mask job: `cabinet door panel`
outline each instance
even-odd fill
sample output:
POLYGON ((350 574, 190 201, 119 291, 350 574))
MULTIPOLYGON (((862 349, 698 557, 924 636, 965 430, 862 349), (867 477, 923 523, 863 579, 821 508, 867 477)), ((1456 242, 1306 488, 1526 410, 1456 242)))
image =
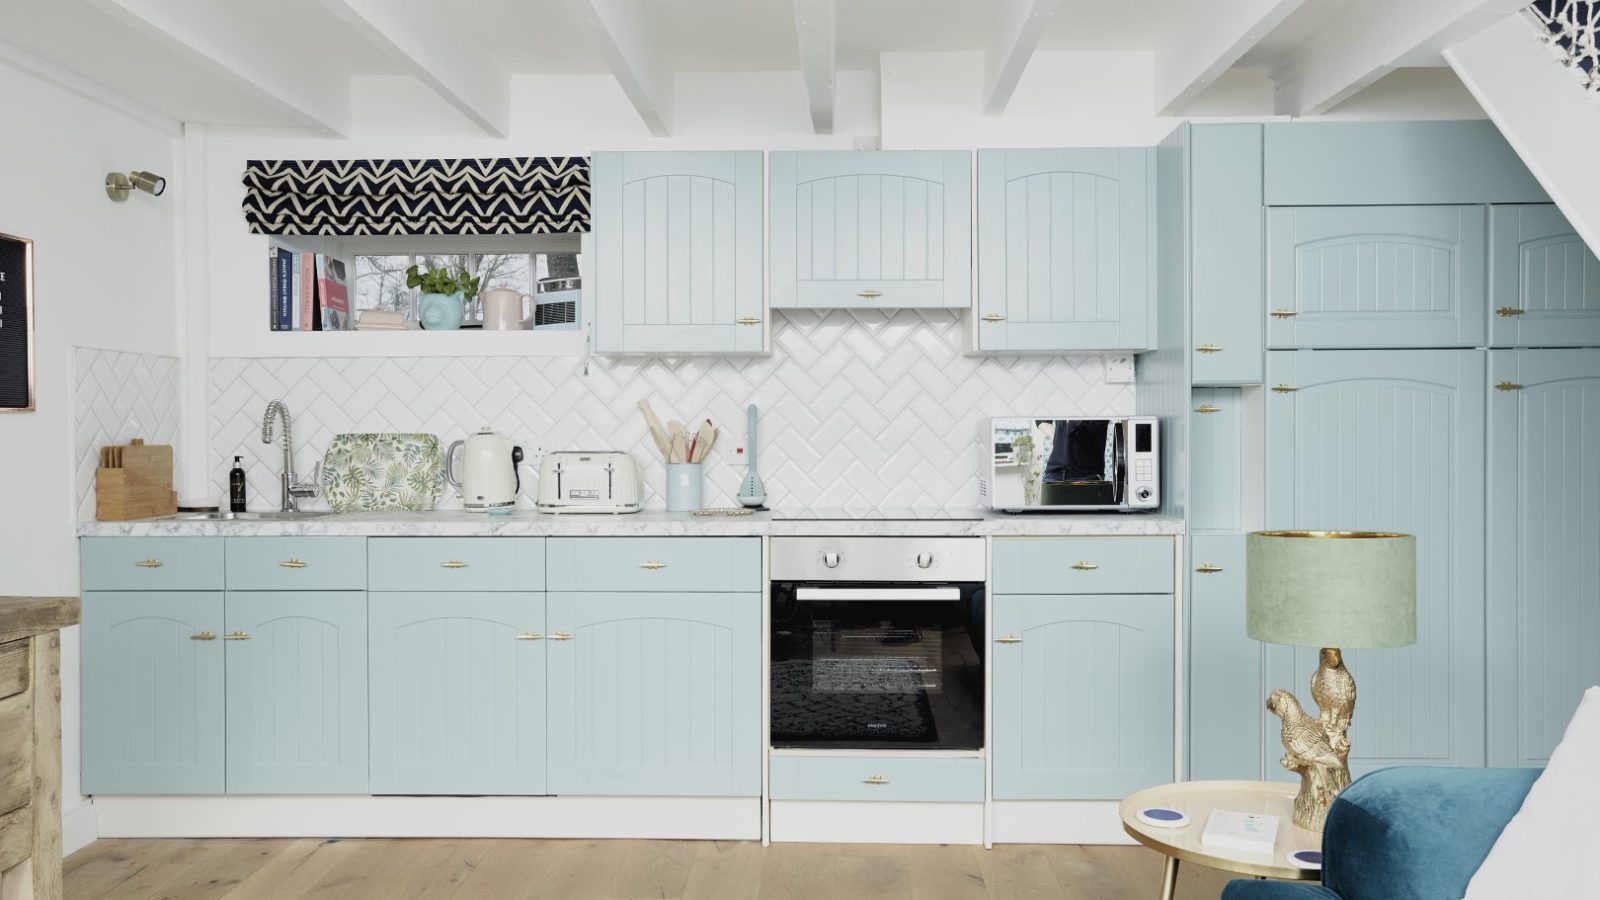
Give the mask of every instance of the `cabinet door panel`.
POLYGON ((1171 594, 1155 595, 1002 595, 995 597, 993 660, 994 798, 999 799, 1118 799, 1135 790, 1173 780, 1173 615, 1171 594))
POLYGON ((577 795, 758 795, 761 789, 760 680, 760 594, 638 593, 550 593, 549 624, 553 640, 550 646, 550 792, 577 795))
POLYGON ((1259 780, 1262 776, 1264 701, 1267 693, 1263 688, 1263 645, 1246 635, 1246 577, 1243 534, 1195 534, 1191 538, 1188 614, 1189 623, 1188 688, 1189 778, 1198 780, 1219 779, 1259 780))
POLYGON ((426 593, 374 592, 370 600, 371 704, 371 781, 374 794, 455 794, 508 795, 545 793, 545 684, 544 595, 540 593, 426 593), (518 639, 537 634, 541 639, 518 639))
POLYGON ((1241 395, 1237 388, 1193 388, 1190 421, 1190 468, 1189 528, 1193 531, 1235 530, 1241 527, 1243 485, 1241 395))
POLYGON ((1550 205, 1498 206, 1491 211, 1492 291, 1489 322, 1491 346, 1600 346, 1600 262, 1556 208, 1550 205))
POLYGON ((223 594, 219 592, 128 592, 92 591, 83 594, 82 656, 83 790, 89 794, 221 794, 224 790, 224 707, 223 594), (192 639, 207 633, 216 636, 209 640, 192 639))
POLYGON ((249 635, 226 643, 227 792, 231 793, 315 794, 320 793, 359 794, 367 792, 367 594, 357 591, 281 591, 277 592, 229 592, 226 597, 225 624, 229 636, 249 635))
POLYGON ((1488 606, 1489 764, 1496 766, 1543 766, 1562 734, 1586 687, 1600 683, 1600 609, 1596 585, 1600 585, 1600 485, 1592 475, 1600 450, 1600 350, 1493 351, 1490 362, 1489 384, 1521 384, 1521 390, 1490 389, 1488 606))
POLYGON ((1191 129, 1190 210, 1192 256, 1190 276, 1192 297, 1193 382, 1198 385, 1240 385, 1261 383, 1263 362, 1262 126, 1254 124, 1197 125, 1191 129))
POLYGON ((851 308, 962 307, 970 305, 971 156, 964 151, 812 151, 770 153, 770 274, 772 307, 851 308))
MULTIPOLYGON (((1434 350, 1399 353, 1366 351, 1269 353, 1267 381, 1296 389, 1266 395, 1266 524, 1270 529, 1385 530, 1415 534, 1417 546, 1417 644, 1400 649, 1350 649, 1344 657, 1357 682, 1360 696, 1350 734, 1354 745, 1350 766, 1359 772, 1390 765, 1482 765, 1484 761, 1484 573, 1484 417, 1482 395, 1485 356, 1479 351, 1434 350)), ((1317 649, 1267 645, 1267 686, 1292 689, 1308 703, 1308 682, 1317 665, 1317 649)), ((1269 761, 1281 755, 1276 728, 1266 738, 1269 761)), ((1269 763, 1267 771, 1277 777, 1289 776, 1269 763)))
POLYGON ((1059 150, 981 150, 978 163, 978 349, 983 351, 1142 350, 1149 346, 1150 263, 1153 220, 1153 155, 1148 148, 1079 149, 1059 150))
POLYGON ((594 345, 599 352, 758 352, 763 349, 762 156, 759 152, 671 152, 599 152, 592 157, 596 302, 594 345))
POLYGON ((1268 317, 1268 340, 1271 348, 1481 347, 1485 338, 1486 212, 1481 206, 1395 207, 1275 208, 1268 211, 1268 311, 1294 314, 1268 317))

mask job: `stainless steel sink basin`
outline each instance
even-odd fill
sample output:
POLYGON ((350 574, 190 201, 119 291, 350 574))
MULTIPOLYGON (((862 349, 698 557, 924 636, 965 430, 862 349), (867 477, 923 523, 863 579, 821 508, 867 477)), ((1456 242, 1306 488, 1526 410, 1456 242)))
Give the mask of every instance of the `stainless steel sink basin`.
POLYGON ((183 514, 176 517, 181 520, 202 521, 288 521, 323 518, 334 514, 330 511, 264 511, 236 513, 229 512, 195 513, 183 514))

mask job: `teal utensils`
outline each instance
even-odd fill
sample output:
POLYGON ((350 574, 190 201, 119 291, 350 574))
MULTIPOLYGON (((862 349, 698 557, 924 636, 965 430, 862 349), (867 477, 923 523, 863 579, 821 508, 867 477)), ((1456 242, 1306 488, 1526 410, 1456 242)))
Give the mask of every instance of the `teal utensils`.
POLYGON ((766 500, 766 493, 761 479, 758 473, 757 460, 757 408, 753 403, 747 409, 747 433, 746 444, 748 452, 747 472, 737 496, 738 500, 743 507, 755 508, 763 506, 766 500))

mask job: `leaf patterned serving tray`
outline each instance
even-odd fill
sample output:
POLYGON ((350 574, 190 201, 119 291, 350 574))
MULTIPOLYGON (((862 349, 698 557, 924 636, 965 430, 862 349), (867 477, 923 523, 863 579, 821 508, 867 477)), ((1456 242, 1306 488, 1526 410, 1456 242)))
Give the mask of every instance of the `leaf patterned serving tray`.
POLYGON ((324 497, 335 512, 416 510, 432 510, 442 491, 444 469, 439 437, 431 434, 350 433, 336 435, 325 453, 320 482, 324 497))

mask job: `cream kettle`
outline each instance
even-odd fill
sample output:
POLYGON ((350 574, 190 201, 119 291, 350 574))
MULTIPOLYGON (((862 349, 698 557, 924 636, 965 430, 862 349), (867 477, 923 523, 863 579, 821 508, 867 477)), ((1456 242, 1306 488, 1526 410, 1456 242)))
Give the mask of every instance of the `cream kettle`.
POLYGON ((524 457, 522 447, 511 444, 510 439, 486 427, 465 439, 453 442, 446 451, 446 479, 459 492, 468 511, 479 511, 514 506, 520 487, 520 474, 517 467, 524 457), (456 462, 458 448, 460 452, 459 476, 456 462))

